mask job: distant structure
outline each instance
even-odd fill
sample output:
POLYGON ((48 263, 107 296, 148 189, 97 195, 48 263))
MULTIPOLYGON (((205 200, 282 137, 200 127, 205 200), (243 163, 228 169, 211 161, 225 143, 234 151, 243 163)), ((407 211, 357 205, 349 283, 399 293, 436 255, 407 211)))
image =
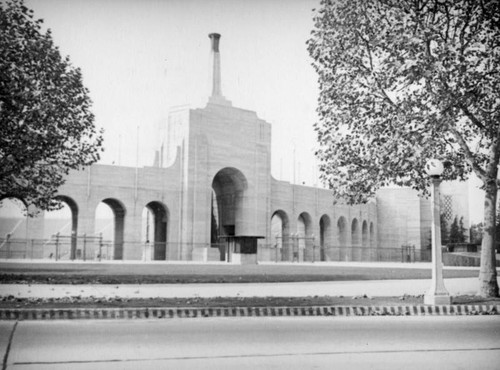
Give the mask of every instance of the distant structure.
MULTIPOLYGON (((102 202, 110 206, 114 215, 112 258, 120 260, 173 260, 196 261, 224 260, 239 263, 278 260, 282 261, 381 260, 386 249, 410 246, 418 251, 430 248, 430 201, 418 197, 415 191, 404 188, 383 188, 371 202, 361 205, 334 204, 330 190, 293 184, 271 177, 271 124, 257 117, 255 112, 235 107, 222 95, 220 53, 220 34, 212 33, 210 37, 213 60, 213 90, 204 109, 178 109, 170 112, 166 129, 166 145, 158 149, 154 166, 140 168, 106 165, 94 165, 83 171, 70 173, 64 186, 60 187, 59 196, 71 208, 71 250, 67 259, 82 258, 82 235, 96 237, 96 207, 102 202), (144 208, 151 214, 147 227, 153 230, 144 237, 144 208), (145 250, 146 241, 152 249, 145 250), (165 169, 161 164, 172 164, 165 169)), ((468 224, 468 203, 465 185, 459 187, 443 184, 444 203, 451 217, 458 215, 468 224)), ((44 234, 44 214, 30 220, 26 239, 42 238, 44 234)))

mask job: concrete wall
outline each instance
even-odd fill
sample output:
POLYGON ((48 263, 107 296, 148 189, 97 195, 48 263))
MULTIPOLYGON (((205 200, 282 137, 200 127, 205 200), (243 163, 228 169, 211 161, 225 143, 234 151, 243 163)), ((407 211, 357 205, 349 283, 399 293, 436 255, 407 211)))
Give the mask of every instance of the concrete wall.
POLYGON ((158 202, 164 206, 167 214, 167 241, 176 241, 179 237, 178 225, 180 204, 179 200, 180 186, 179 178, 180 167, 178 162, 171 167, 163 169, 150 167, 138 168, 103 165, 94 165, 83 170, 70 173, 67 182, 59 190, 58 194, 72 201, 77 206, 78 220, 77 234, 90 236, 96 234, 96 210, 101 202, 107 203, 112 209, 115 215, 115 221, 118 225, 115 236, 115 242, 126 241, 122 251, 115 251, 118 259, 122 253, 124 259, 141 259, 142 251, 140 246, 141 240, 142 214, 145 207, 151 202, 158 202))
POLYGON ((378 234, 380 248, 399 248, 404 245, 413 245, 419 250, 422 246, 421 221, 421 200, 418 196, 417 192, 408 188, 386 188, 378 191, 376 196, 377 202, 378 234))
MULTIPOLYGON (((404 245, 414 245, 418 249, 430 249, 431 241, 431 227, 432 219, 430 198, 420 197, 417 191, 407 188, 388 188, 377 191, 377 202, 379 242, 380 247, 393 248, 398 248, 404 245)), ((444 195, 451 196, 452 200, 453 214, 463 218, 466 229, 469 223, 468 191, 467 184, 463 182, 443 182, 440 188, 442 197, 444 195)))

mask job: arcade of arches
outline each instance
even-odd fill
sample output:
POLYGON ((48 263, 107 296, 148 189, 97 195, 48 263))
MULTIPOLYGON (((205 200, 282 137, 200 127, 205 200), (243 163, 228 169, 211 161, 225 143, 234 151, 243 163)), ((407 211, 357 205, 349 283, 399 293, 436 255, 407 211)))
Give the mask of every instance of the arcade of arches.
POLYGON ((271 239, 274 247, 280 249, 284 260, 291 260, 304 261, 314 260, 318 261, 339 260, 335 255, 341 254, 340 260, 355 261, 369 260, 370 249, 377 248, 373 221, 363 220, 363 227, 361 231, 358 226, 359 222, 357 218, 352 218, 351 227, 347 227, 345 216, 339 216, 335 228, 332 224, 330 216, 325 214, 320 216, 316 235, 312 232, 313 222, 311 216, 307 213, 301 213, 297 219, 297 228, 295 233, 290 233, 288 214, 282 210, 274 211, 271 223, 272 235, 271 239))
MULTIPOLYGON (((124 259, 124 247, 127 243, 124 236, 127 214, 126 206, 116 198, 105 198, 95 207, 94 233, 83 234, 79 230, 79 206, 70 196, 60 196, 64 208, 58 211, 45 213, 34 218, 26 217, 26 208, 22 202, 11 199, 4 199, 0 211, 2 226, 1 232, 12 240, 29 239, 35 240, 42 239, 47 241, 56 236, 61 239, 61 245, 67 244, 66 259, 92 259, 92 251, 100 240, 106 248, 98 253, 102 259, 124 259), (83 252, 82 245, 84 237, 87 249, 83 252)), ((313 217, 307 212, 300 212, 294 223, 290 222, 290 216, 283 210, 276 210, 270 220, 271 238, 259 244, 278 253, 281 261, 325 261, 339 259, 331 254, 342 253, 341 260, 361 260, 365 252, 357 247, 368 248, 376 247, 373 221, 363 220, 361 229, 356 217, 349 222, 345 216, 340 216, 332 223, 332 217, 326 214, 320 216, 315 229, 313 217)), ((222 236, 234 236, 239 227, 237 223, 242 222, 241 207, 247 183, 242 173, 235 169, 225 169, 218 172, 212 181, 211 204, 211 244, 217 244, 222 236)), ((169 210, 166 205, 158 201, 150 201, 143 208, 141 216, 141 240, 136 246, 144 249, 147 245, 146 252, 141 251, 141 258, 147 260, 168 260, 172 258, 167 253, 169 243, 178 244, 169 238, 169 210), (148 259, 143 254, 147 253, 148 259)), ((58 257, 64 259, 63 255, 58 257)))

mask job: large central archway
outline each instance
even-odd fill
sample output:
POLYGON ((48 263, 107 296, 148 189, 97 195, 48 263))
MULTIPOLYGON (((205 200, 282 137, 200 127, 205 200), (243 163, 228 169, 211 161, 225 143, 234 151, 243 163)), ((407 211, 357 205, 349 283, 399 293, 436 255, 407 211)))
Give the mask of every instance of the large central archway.
POLYGON ((243 221, 243 205, 244 193, 247 188, 247 181, 244 175, 238 169, 227 167, 219 171, 213 178, 212 185, 211 220, 212 218, 211 239, 212 243, 219 248, 220 256, 220 260, 225 260, 227 236, 228 237, 237 235, 243 221))
POLYGON ((217 227, 211 232, 217 232, 216 236, 212 235, 212 240, 215 240, 222 236, 235 236, 238 229, 238 223, 242 221, 242 205, 244 192, 247 188, 247 181, 244 175, 237 169, 228 167, 221 170, 215 175, 212 183, 212 187, 215 194, 215 200, 212 204, 212 217, 216 219, 216 223, 217 227))

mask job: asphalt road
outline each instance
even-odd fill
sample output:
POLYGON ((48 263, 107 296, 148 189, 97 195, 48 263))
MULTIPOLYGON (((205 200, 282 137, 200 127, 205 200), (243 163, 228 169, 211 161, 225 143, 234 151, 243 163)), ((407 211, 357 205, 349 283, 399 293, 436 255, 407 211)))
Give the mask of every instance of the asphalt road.
POLYGON ((233 318, 113 321, 44 321, 0 322, 0 349, 6 354, 10 336, 12 338, 3 369, 154 369, 253 369, 257 368, 276 369, 367 369, 497 369, 500 362, 500 316, 475 316, 470 317, 389 317, 347 318, 316 317, 268 318, 233 318))

